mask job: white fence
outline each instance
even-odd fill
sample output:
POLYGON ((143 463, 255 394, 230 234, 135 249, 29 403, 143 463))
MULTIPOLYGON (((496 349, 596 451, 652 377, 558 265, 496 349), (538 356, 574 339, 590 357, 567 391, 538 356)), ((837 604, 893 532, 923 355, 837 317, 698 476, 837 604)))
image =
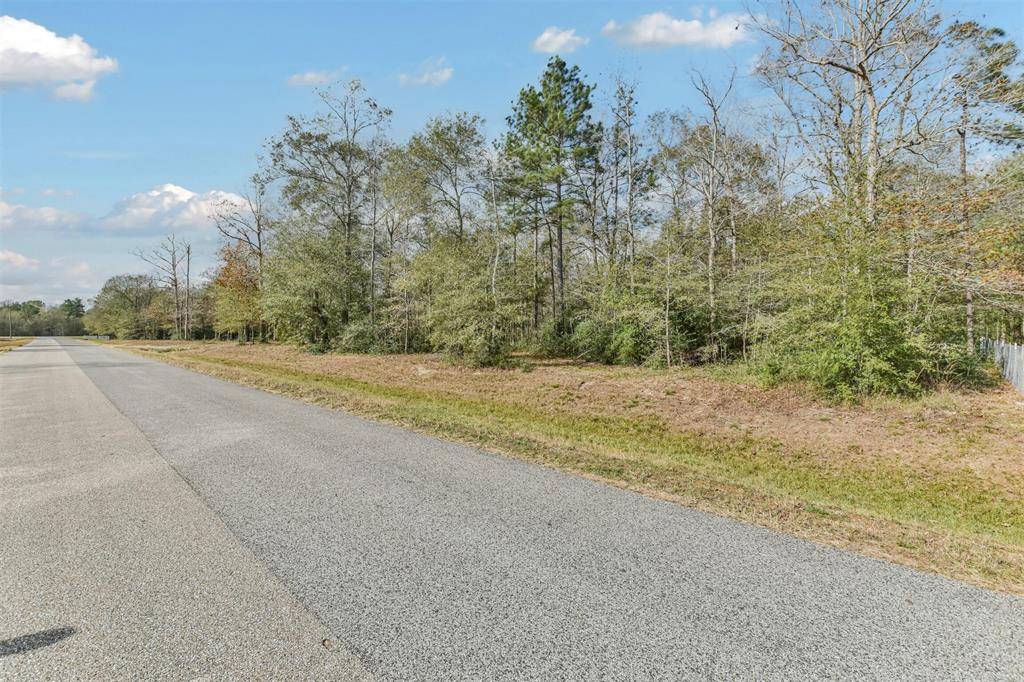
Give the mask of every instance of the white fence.
POLYGON ((1001 370, 1003 375, 1020 391, 1024 394, 1024 345, 1013 344, 982 338, 981 345, 983 352, 990 355, 1001 370))

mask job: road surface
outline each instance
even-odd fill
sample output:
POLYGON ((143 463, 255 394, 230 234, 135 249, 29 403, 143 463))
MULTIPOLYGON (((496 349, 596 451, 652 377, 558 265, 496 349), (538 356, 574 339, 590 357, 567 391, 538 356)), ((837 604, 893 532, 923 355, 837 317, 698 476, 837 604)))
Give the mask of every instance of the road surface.
POLYGON ((0 596, 0 679, 131 676, 428 679, 940 678, 1017 679, 1024 677, 1024 600, 825 547, 558 472, 225 382, 113 349, 66 339, 40 339, 0 356, 0 596))

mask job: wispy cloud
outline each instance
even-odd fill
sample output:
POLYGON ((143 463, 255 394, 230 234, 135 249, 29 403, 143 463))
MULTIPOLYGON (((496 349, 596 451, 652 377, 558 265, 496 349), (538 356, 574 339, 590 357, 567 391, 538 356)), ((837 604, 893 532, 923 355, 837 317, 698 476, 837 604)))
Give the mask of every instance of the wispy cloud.
POLYGON ((710 11, 705 22, 699 17, 689 20, 675 18, 663 11, 646 14, 624 24, 609 20, 601 32, 620 44, 635 47, 661 48, 679 46, 727 48, 737 43, 751 39, 750 17, 742 14, 729 14, 718 16, 716 12, 710 11))
POLYGON ((342 68, 329 71, 323 70, 313 70, 305 72, 293 74, 287 80, 287 84, 294 87, 309 87, 327 84, 338 79, 343 74, 347 67, 342 68))
POLYGON ((576 35, 575 29, 561 29, 556 26, 548 26, 532 43, 532 49, 537 52, 548 53, 561 53, 568 54, 589 43, 589 39, 581 36, 576 35))
POLYGON ((33 269, 39 266, 40 261, 10 250, 0 250, 0 262, 10 267, 17 268, 28 268, 33 269))
POLYGON ((428 85, 435 87, 442 85, 451 79, 454 74, 453 67, 445 65, 445 57, 439 57, 435 59, 429 59, 422 63, 416 73, 412 75, 403 73, 399 75, 399 82, 404 86, 428 85))
POLYGON ((67 298, 76 296, 86 298, 94 293, 102 283, 102 279, 86 262, 63 257, 53 258, 45 262, 14 251, 0 249, 0 299, 26 300, 40 298, 52 303, 67 298))
POLYGON ((50 207, 33 207, 0 201, 0 230, 20 229, 37 230, 48 230, 71 229, 83 224, 85 219, 81 214, 50 207))
POLYGON ((94 94, 93 90, 96 83, 96 79, 91 79, 86 81, 78 82, 65 83, 58 86, 53 89, 52 94, 56 99, 73 101, 86 102, 90 100, 94 94))

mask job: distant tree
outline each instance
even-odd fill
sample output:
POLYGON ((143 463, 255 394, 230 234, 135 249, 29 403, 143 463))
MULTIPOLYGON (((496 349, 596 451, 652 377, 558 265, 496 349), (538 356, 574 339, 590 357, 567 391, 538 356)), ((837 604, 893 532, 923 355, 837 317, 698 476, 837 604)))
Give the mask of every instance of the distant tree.
POLYGON ((95 334, 108 334, 121 338, 159 338, 170 335, 175 329, 170 318, 173 314, 173 303, 149 275, 118 275, 107 280, 95 298, 92 306, 84 317, 86 329, 95 334), (170 305, 171 315, 157 317, 153 315, 154 303, 161 299, 170 305))
POLYGON ((444 234, 451 235, 460 240, 466 237, 468 228, 477 216, 476 208, 485 193, 483 175, 486 159, 483 119, 476 114, 459 113, 452 115, 434 118, 428 121, 423 131, 413 135, 407 147, 409 169, 424 188, 428 206, 437 217, 444 234))
POLYGON ((191 277, 192 248, 190 243, 181 240, 172 234, 165 237, 156 248, 149 251, 136 250, 135 255, 153 267, 155 272, 155 281, 165 286, 171 295, 174 307, 173 319, 174 337, 187 339, 191 337, 191 298, 192 294, 191 277))
POLYGON ((612 154, 612 175, 613 187, 610 224, 606 239, 609 263, 614 265, 620 253, 620 244, 625 241, 632 280, 636 263, 637 248, 640 242, 640 230, 647 211, 645 202, 651 194, 653 177, 650 157, 644 155, 642 136, 639 129, 636 96, 636 84, 619 77, 615 79, 615 98, 611 112, 614 119, 609 131, 612 154), (625 226, 625 240, 619 234, 620 226, 625 226))
POLYGON ((273 223, 268 200, 268 180, 258 175, 254 175, 250 178, 251 190, 245 194, 241 205, 232 202, 223 204, 219 207, 214 216, 215 224, 223 239, 232 245, 237 244, 245 248, 255 261, 258 270, 262 270, 262 265, 269 244, 273 223))
MULTIPOLYGON (((327 111, 312 117, 289 117, 287 130, 269 143, 267 177, 282 180, 282 199, 303 218, 289 227, 289 237, 295 237, 298 224, 304 225, 329 243, 323 248, 340 251, 340 257, 321 264, 334 269, 323 275, 341 284, 333 291, 342 298, 336 303, 323 300, 328 291, 311 291, 315 319, 325 322, 317 334, 321 344, 330 344, 331 336, 327 310, 337 310, 339 326, 344 327, 359 313, 358 306, 368 299, 369 261, 373 258, 366 229, 375 223, 371 216, 375 193, 373 180, 385 142, 383 135, 392 113, 367 94, 365 88, 358 80, 352 80, 339 91, 325 90, 319 93, 327 111)), ((302 236, 307 246, 314 234, 302 236)))
POLYGON ((552 316, 559 334, 564 332, 566 276, 566 236, 573 198, 567 191, 573 165, 595 163, 602 128, 591 117, 593 86, 585 82, 577 66, 570 67, 558 56, 550 59, 538 86, 529 85, 521 91, 508 122, 510 130, 506 140, 506 152, 515 159, 523 174, 522 183, 537 204, 544 207, 542 218, 548 227, 551 271, 552 316))
MULTIPOLYGON (((223 266, 228 264, 223 260, 223 256, 230 255, 236 259, 244 256, 255 268, 255 293, 258 298, 263 286, 263 269, 272 234, 274 221, 269 204, 268 193, 268 179, 256 174, 250 178, 251 188, 244 196, 244 202, 240 205, 233 202, 226 203, 219 207, 214 217, 216 226, 226 244, 221 253, 223 266)), ((267 332, 263 319, 259 316, 256 322, 255 332, 262 340, 267 332)), ((233 331, 240 328, 235 325, 236 319, 230 326, 233 331)), ((254 311, 259 315, 258 304, 254 311)), ((246 326, 252 321, 246 318, 246 326)))
POLYGON ((215 331, 219 333, 228 333, 236 335, 240 341, 253 340, 259 333, 261 325, 260 296, 260 270, 258 260, 250 249, 244 243, 224 244, 220 252, 220 265, 210 285, 214 299, 215 331))
POLYGON ((41 313, 46 308, 43 300, 33 299, 14 305, 28 317, 33 317, 41 313))
POLYGON ((60 306, 61 309, 67 318, 80 318, 84 316, 85 312, 85 308, 81 298, 75 298, 73 299, 65 299, 60 306))

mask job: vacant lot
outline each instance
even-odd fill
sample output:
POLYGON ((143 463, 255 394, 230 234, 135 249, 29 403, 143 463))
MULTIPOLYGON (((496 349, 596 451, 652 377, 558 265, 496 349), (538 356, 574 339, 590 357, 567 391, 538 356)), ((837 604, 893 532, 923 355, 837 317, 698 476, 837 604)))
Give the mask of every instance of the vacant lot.
POLYGON ((1007 388, 975 393, 940 393, 918 401, 877 401, 852 408, 821 403, 797 388, 762 389, 737 372, 684 369, 661 371, 539 361, 529 371, 459 368, 433 356, 312 355, 292 348, 270 345, 242 346, 232 343, 130 342, 117 345, 208 374, 403 425, 599 479, 698 508, 986 586, 1024 594, 1024 397, 1007 388))

